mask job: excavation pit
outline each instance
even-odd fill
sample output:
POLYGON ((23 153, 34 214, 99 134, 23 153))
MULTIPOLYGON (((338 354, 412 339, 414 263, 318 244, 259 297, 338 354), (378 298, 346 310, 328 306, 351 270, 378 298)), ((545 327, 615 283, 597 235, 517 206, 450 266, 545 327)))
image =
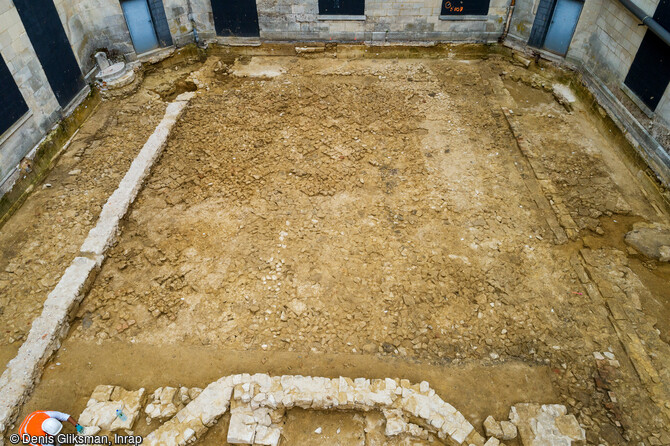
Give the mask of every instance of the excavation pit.
MULTIPOLYGON (((568 109, 552 95, 553 85, 566 79, 564 72, 514 66, 505 55, 437 57, 435 49, 413 49, 410 58, 387 53, 366 55, 355 48, 315 57, 273 56, 259 49, 231 64, 229 50, 212 50, 205 63, 153 71, 134 95, 104 102, 84 134, 74 141, 49 179, 52 188, 40 189, 4 227, 0 242, 9 254, 0 283, 7 296, 31 285, 30 311, 20 316, 17 301, 9 300, 0 319, 24 322, 5 336, 19 345, 50 289, 74 256, 106 200, 166 110, 163 99, 174 100, 174 93, 199 87, 171 131, 168 142, 119 228, 119 235, 77 311, 71 330, 21 414, 46 406, 79 414, 95 385, 114 384, 130 389, 180 385, 202 387, 230 372, 383 378, 389 376, 429 382, 483 434, 482 421, 490 414, 500 421, 517 402, 564 403, 593 440, 605 436, 634 442, 662 432, 666 409, 653 403, 667 393, 666 327, 654 318, 669 314, 668 296, 662 285, 670 276, 669 266, 626 248, 622 237, 637 221, 668 223, 663 201, 635 179, 618 140, 601 131, 603 119, 579 98, 568 109), (114 180, 68 218, 86 217, 64 241, 71 257, 56 256, 47 264, 39 262, 40 244, 53 238, 52 213, 33 220, 19 218, 62 187, 62 214, 87 186, 70 173, 83 162, 91 179, 105 169, 95 164, 126 136, 124 168, 108 167, 114 180), (14 278, 18 255, 33 256, 36 269, 21 267, 21 279, 14 278), (33 224, 38 238, 8 242, 10 234, 29 234, 33 224), (46 271, 52 282, 30 282, 46 271), (208 66, 195 81, 189 73, 208 66)), ((213 427, 200 444, 222 444, 227 430, 213 427)), ((288 444, 306 444, 300 430, 285 426, 288 444)), ((306 429, 310 415, 297 412, 287 417, 306 429)), ((141 435, 154 430, 138 426, 141 435)))

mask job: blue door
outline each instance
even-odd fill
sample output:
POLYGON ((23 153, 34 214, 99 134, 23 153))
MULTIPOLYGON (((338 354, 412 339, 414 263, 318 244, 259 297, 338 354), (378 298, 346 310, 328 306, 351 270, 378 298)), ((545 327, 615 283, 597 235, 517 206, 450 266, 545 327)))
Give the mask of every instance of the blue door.
POLYGON ((145 53, 159 47, 159 43, 155 31, 148 5, 146 0, 123 0, 122 7, 134 47, 137 54, 145 53))
POLYGON ((544 48, 548 50, 561 55, 566 55, 583 6, 583 2, 578 0, 558 0, 555 7, 552 17, 544 42, 544 48))

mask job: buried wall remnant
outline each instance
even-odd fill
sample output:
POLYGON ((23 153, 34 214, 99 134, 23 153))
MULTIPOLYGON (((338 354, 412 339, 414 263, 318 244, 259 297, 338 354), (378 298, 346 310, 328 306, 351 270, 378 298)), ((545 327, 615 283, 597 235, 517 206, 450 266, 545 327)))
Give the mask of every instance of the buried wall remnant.
MULTIPOLYGON (((381 411, 386 420, 385 435, 391 437, 401 435, 418 436, 429 432, 451 444, 481 446, 500 443, 499 439, 513 440, 519 427, 524 445, 547 444, 542 441, 549 441, 567 445, 584 441, 585 433, 573 415, 568 415, 566 407, 561 405, 517 404, 510 412, 510 421, 500 422, 508 428, 496 435, 487 429, 488 442, 461 413, 437 394, 426 380, 415 385, 406 379, 331 378, 294 375, 273 376, 259 373, 225 376, 209 385, 175 415, 145 438, 144 443, 150 445, 183 445, 198 442, 226 411, 231 413, 227 439, 229 444, 253 444, 275 446, 279 444, 285 411, 295 408, 310 410, 381 411)), ((102 414, 96 418, 90 416, 98 406, 113 404, 112 388, 120 395, 133 396, 137 402, 144 389, 137 392, 129 392, 113 386, 97 386, 81 418, 85 419, 87 428, 102 429, 106 432, 116 430, 113 425, 114 411, 112 405, 108 410, 108 419, 102 414)), ((157 389, 157 394, 171 389, 169 401, 178 389, 166 387, 157 389)), ((139 411, 137 404, 130 404, 130 410, 139 411)), ((131 422, 126 429, 134 427, 131 422)))
POLYGON ((40 378, 43 366, 50 357, 59 347, 61 341, 68 331, 72 314, 85 294, 103 260, 106 250, 115 239, 118 229, 118 225, 137 195, 152 166, 162 151, 172 128, 190 100, 196 93, 190 92, 179 96, 168 107, 163 119, 133 162, 116 190, 104 206, 97 224, 90 232, 81 249, 82 256, 75 258, 45 302, 42 315, 34 321, 27 339, 20 348, 17 356, 11 360, 0 378, 0 394, 4 397, 0 403, 0 433, 4 433, 11 425, 21 407, 29 396, 35 384, 40 378))

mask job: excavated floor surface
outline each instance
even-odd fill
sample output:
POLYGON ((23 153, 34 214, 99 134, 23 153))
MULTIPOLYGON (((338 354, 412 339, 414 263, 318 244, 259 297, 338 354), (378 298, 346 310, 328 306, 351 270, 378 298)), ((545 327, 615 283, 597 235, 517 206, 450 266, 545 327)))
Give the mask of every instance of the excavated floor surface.
MULTIPOLYGON (((513 402, 563 403, 577 416, 592 444, 670 444, 662 393, 669 364, 661 353, 650 360, 660 382, 649 383, 613 325, 611 301, 633 297, 631 321, 644 345, 668 347, 670 306, 668 265, 646 259, 624 246, 623 235, 638 221, 668 223, 668 216, 655 193, 644 189, 626 166, 620 149, 585 103, 577 102, 570 114, 548 91, 556 74, 550 70, 525 70, 496 55, 483 58, 421 58, 419 53, 412 58, 244 57, 220 65, 177 123, 166 148, 125 221, 60 353, 51 363, 24 412, 43 406, 79 413, 97 383, 153 388, 166 385, 204 386, 223 375, 240 371, 332 376, 401 377, 428 381, 479 429, 487 414, 503 420, 513 402), (582 263, 605 300, 592 297, 574 260, 582 263), (592 352, 612 352, 621 366, 603 368, 592 352), (557 229, 571 238, 562 244, 557 229)), ((20 338, 53 283, 35 284, 42 267, 54 282, 74 254, 49 246, 58 217, 70 226, 114 189, 100 189, 96 203, 82 202, 67 215, 42 208, 59 202, 54 186, 33 196, 2 230, 0 286, 4 295, 2 318, 12 322, 2 342, 20 338), (18 295, 25 296, 34 311, 20 315, 18 295)), ((86 141, 108 156, 122 152, 124 162, 114 162, 110 185, 119 178, 165 108, 152 90, 169 91, 177 76, 171 71, 148 77, 140 91, 129 98, 105 103, 91 120, 102 122, 86 141), (140 119, 105 123, 129 106, 142 108, 140 119), (127 127, 133 137, 116 143, 127 127)), ((363 428, 376 420, 350 414, 329 415, 292 411, 285 429, 286 444, 355 444, 378 441, 363 428), (341 426, 344 440, 333 438, 335 426, 341 426), (323 426, 323 436, 312 434, 316 426, 323 426)), ((105 172, 92 153, 84 156, 88 165, 74 185, 105 172)), ((75 249, 85 235, 89 219, 58 241, 75 249)), ((202 444, 226 444, 224 421, 212 429, 202 444)), ((66 173, 70 153, 77 150, 76 140, 56 169, 66 173)), ((177 75, 198 67, 179 67, 177 75)))

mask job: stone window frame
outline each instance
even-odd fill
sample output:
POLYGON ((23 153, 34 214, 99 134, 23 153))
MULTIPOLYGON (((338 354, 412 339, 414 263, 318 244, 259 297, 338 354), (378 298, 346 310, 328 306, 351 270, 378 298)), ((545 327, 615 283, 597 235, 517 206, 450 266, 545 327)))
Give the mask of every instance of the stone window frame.
POLYGON ((486 21, 493 18, 495 16, 485 15, 440 15, 438 20, 447 21, 486 21))
POLYGON ((328 20, 333 21, 365 21, 367 18, 365 13, 366 5, 366 0, 361 0, 363 4, 363 14, 337 14, 339 13, 323 14, 321 12, 321 2, 318 0, 316 0, 317 4, 317 8, 319 9, 319 13, 317 16, 317 20, 326 21, 328 20))
POLYGON ((317 20, 324 21, 364 21, 367 19, 366 15, 322 15, 320 14, 317 16, 317 20))

